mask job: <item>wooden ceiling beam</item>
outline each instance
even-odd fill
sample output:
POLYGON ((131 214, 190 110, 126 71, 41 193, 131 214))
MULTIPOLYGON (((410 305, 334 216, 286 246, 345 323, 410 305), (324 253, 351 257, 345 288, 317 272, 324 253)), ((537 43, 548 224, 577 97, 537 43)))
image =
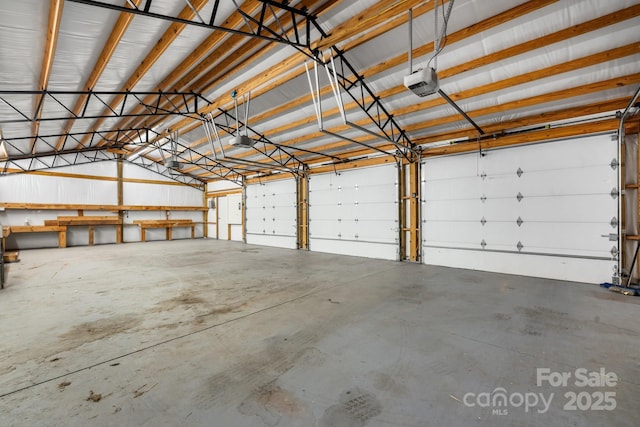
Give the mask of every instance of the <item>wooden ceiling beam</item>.
MULTIPOLYGON (((172 90, 189 90, 199 93, 205 93, 212 89, 220 80, 228 76, 229 72, 234 68, 239 69, 267 54, 279 44, 275 43, 268 44, 263 40, 255 38, 249 39, 245 36, 233 35, 228 38, 213 52, 176 83, 172 90), (230 54, 225 57, 226 53, 235 49, 250 52, 259 48, 263 47, 248 58, 244 58, 239 55, 230 54), (244 41, 246 42, 241 46, 237 45, 244 41), (215 69, 209 69, 215 65, 215 69)), ((166 117, 147 119, 137 119, 146 121, 145 127, 156 127, 168 119, 166 117)), ((337 0, 330 0, 313 13, 321 13, 337 3, 337 0)), ((297 7, 311 8, 320 0, 303 0, 297 7)), ((285 26, 292 22, 291 15, 285 15, 280 20, 280 25, 285 26)), ((248 14, 252 14, 262 4, 255 1, 255 8, 244 11, 248 14)), ((244 21, 238 13, 236 26, 244 25, 244 21)), ((273 23, 269 27, 276 32, 279 28, 278 23, 273 23)), ((136 126, 125 126, 131 129, 136 126)), ((244 7, 251 2, 241 5, 244 7)), ((167 101, 166 106, 171 106, 167 101)), ((171 101, 176 102, 176 98, 171 101)), ((194 128, 190 128, 186 133, 194 128)))
MULTIPOLYGON (((111 58, 134 16, 134 14, 130 13, 121 12, 89 76, 83 86, 83 89, 88 91, 94 88, 111 58)), ((79 115, 87 99, 88 95, 84 94, 79 96, 72 110, 74 115, 79 115)), ((70 133, 76 119, 70 118, 65 123, 63 129, 63 133, 70 133)), ((61 136, 56 143, 56 150, 63 150, 66 136, 61 136)), ((132 0, 135 5, 138 6, 143 0, 132 0)), ((125 7, 131 7, 128 2, 125 2, 125 7)))
MULTIPOLYGON (((456 32, 448 36, 448 43, 454 43, 477 34, 543 7, 555 2, 558 0, 532 0, 456 32)), ((407 61, 408 55, 404 53, 382 63, 363 71, 362 76, 369 77, 401 64, 407 61)), ((284 107, 277 108, 264 113, 258 117, 254 117, 251 121, 261 121, 273 116, 282 112, 282 108, 294 108, 312 101, 309 94, 287 103, 284 107)), ((304 66, 297 69, 272 83, 261 88, 258 94, 251 92, 254 98, 276 87, 305 72, 304 66)), ((315 121, 316 117, 307 117, 265 133, 269 136, 315 121)), ((375 30, 381 31, 375 35, 384 33, 408 21, 408 16, 401 16, 375 30)), ((433 41, 413 50, 414 57, 426 54, 433 50, 433 41)), ((433 2, 417 7, 414 11, 414 16, 418 16, 428 12, 433 8, 433 2)), ((380 94, 381 99, 407 90, 402 84, 391 90, 380 94)), ((342 49, 347 51, 371 39, 369 34, 366 39, 358 39, 342 49)), ((345 105, 345 109, 350 110, 359 108, 356 102, 345 105)), ((338 108, 326 110, 327 116, 338 113, 338 108)), ((323 96, 331 92, 331 88, 328 86, 321 89, 323 96)), ((283 73, 278 68, 274 74, 283 73)), ((195 127, 189 127, 185 133, 194 129, 195 127)), ((309 139, 313 139, 317 134, 312 134, 309 139)), ((199 140, 198 145, 203 144, 199 140)))
MULTIPOLYGON (((277 87, 285 84, 294 78, 305 73, 305 67, 294 68, 305 61, 307 57, 301 54, 290 57, 288 61, 276 65, 262 73, 258 79, 251 79, 243 83, 244 88, 241 93, 251 92, 253 99, 277 87), (271 80, 277 77, 277 80, 271 80)), ((370 31, 345 45, 342 50, 346 52, 368 41, 389 30, 407 22, 407 16, 402 16, 385 25, 370 31)), ((199 123, 192 124, 193 120, 188 118, 182 120, 176 124, 176 127, 181 129, 181 133, 185 134, 200 126, 199 123)), ((210 106, 203 109, 203 113, 213 112, 221 107, 228 108, 229 101, 219 98, 210 106)), ((414 11, 414 17, 427 12, 432 9, 432 3, 417 7, 414 11)), ((205 139, 200 139, 188 147, 192 148, 203 144, 205 139)))
MULTIPOLYGON (((186 24, 177 22, 173 22, 159 39, 146 56, 122 86, 119 91, 124 92, 133 90, 137 84, 178 36, 186 26, 186 24)), ((109 104, 109 108, 105 108, 101 115, 107 116, 112 108, 114 111, 124 99, 125 95, 116 95, 109 104)), ((188 5, 183 8, 178 17, 185 20, 193 19, 196 12, 188 5)), ((191 0, 191 4, 198 12, 207 2, 207 0, 191 0)), ((97 130, 105 120, 104 118, 99 118, 91 125, 91 129, 97 130)), ((78 146, 78 148, 85 146, 89 141, 92 135, 86 135, 78 146)))
MULTIPOLYGON (((254 58, 249 58, 236 63, 239 58, 233 54, 228 56, 216 66, 217 72, 213 80, 205 85, 204 80, 205 76, 196 82, 191 81, 207 70, 217 61, 235 46, 239 41, 246 40, 247 36, 232 35, 229 39, 212 53, 186 76, 180 82, 175 84, 175 88, 181 84, 183 88, 187 87, 199 93, 204 93, 209 90, 216 83, 218 78, 224 77, 230 68, 234 66, 240 68, 248 64, 254 58)), ((187 133, 200 126, 198 122, 193 123, 192 119, 186 119, 175 125, 183 134, 187 133), (184 123, 192 123, 185 129, 183 125, 184 123)), ((316 10, 313 13, 317 15, 329 10, 339 2, 339 0, 329 0, 323 4, 316 10)), ((240 48, 250 50, 262 42, 256 39, 251 39, 240 48)), ((145 124, 149 127, 157 127, 168 118, 164 117, 145 124)), ((261 50, 260 55, 266 54, 276 45, 272 44, 267 46, 261 50)), ((306 7, 312 7, 318 0, 310 1, 306 0, 301 4, 306 7)), ((236 25, 244 25, 244 21, 238 13, 236 25)), ((256 7, 262 3, 254 2, 246 2, 241 6, 256 4, 256 7)), ((285 22, 290 22, 290 18, 287 16, 280 20, 285 26, 285 22)), ((217 109, 220 104, 216 104, 216 108, 201 112, 205 114, 217 109)), ((245 10, 245 13, 252 13, 255 9, 245 10)))
MULTIPOLYGON (((371 7, 333 28, 326 38, 322 39, 312 44, 312 48, 320 50, 330 48, 351 37, 362 32, 371 30, 376 26, 386 21, 419 5, 425 2, 417 0, 381 0, 371 7)), ((434 0, 431 0, 431 8, 433 8, 434 0)))
MULTIPOLYGON (((546 125, 552 122, 565 120, 569 120, 579 117, 617 110, 625 107, 629 101, 629 96, 612 100, 571 107, 554 111, 549 111, 494 124, 485 125, 486 133, 499 135, 504 134, 519 128, 538 125, 546 125)), ((475 128, 469 127, 464 129, 437 133, 432 134, 418 139, 421 145, 429 143, 467 138, 471 139, 476 138, 477 134, 475 128)), ((377 153, 373 151, 359 148, 344 152, 336 156, 345 159, 352 157, 360 157, 377 153)), ((306 160, 310 164, 318 163, 324 161, 321 157, 306 160)), ((350 145, 344 142, 334 143, 332 148, 341 147, 345 147, 350 145)), ((383 149, 393 149, 391 145, 387 144, 379 148, 383 149)))
MULTIPOLYGON (((156 86, 156 90, 169 91, 180 90, 187 86, 182 82, 197 69, 200 72, 206 63, 214 63, 224 52, 220 43, 238 36, 230 35, 227 33, 219 31, 214 31, 193 50, 180 64, 167 74, 163 80, 156 86)), ((236 28, 245 24, 242 15, 236 12, 226 19, 222 25, 228 28, 236 28)), ((253 14, 261 4, 256 0, 250 0, 243 3, 240 8, 244 13, 253 14)), ((136 123, 141 123, 145 119, 138 119, 124 118, 118 122, 115 128, 134 128, 136 123)), ((136 106, 132 111, 133 114, 142 112, 145 108, 142 106, 136 106)), ((150 104, 153 100, 153 96, 143 98, 143 103, 150 104)), ((150 127, 156 124, 149 124, 150 127)))
MULTIPOLYGON (((38 85, 38 89, 43 91, 47 89, 52 67, 54 61, 60 25, 62 17, 64 0, 50 0, 50 5, 48 21, 48 26, 46 34, 45 49, 40 71, 40 76, 38 85)), ((32 134, 35 138, 39 132, 40 119, 44 106, 44 94, 36 95, 36 100, 34 108, 32 128, 32 134)), ((32 154, 36 154, 36 145, 34 141, 32 149, 32 154)))
MULTIPOLYGON (((582 68, 599 64, 627 56, 640 53, 640 42, 624 46, 552 66, 542 69, 516 76, 450 95, 452 99, 458 100, 466 99, 537 80, 553 75, 576 70, 582 68)), ((414 105, 394 110, 390 113, 396 117, 420 111, 424 111, 430 108, 447 104, 444 99, 437 97, 414 105)), ((315 117, 308 117, 294 122, 289 123, 264 133, 270 137, 293 128, 315 121, 315 117)), ((564 98, 577 96, 574 90, 566 90, 536 97, 533 103, 546 98, 549 102, 559 100, 564 98)), ((323 133, 316 132, 287 141, 287 145, 295 145, 321 137, 323 133)), ((619 79, 612 79, 606 82, 595 83, 584 88, 585 93, 591 92, 599 86, 612 88, 611 85, 622 84, 619 79)), ((330 130, 336 134, 349 128, 343 125, 330 130)), ((327 110, 327 115, 338 113, 338 108, 327 110)), ((447 122, 435 120, 428 125, 433 126, 447 122)), ((419 124, 405 129, 409 131, 423 127, 419 124)), ((359 125, 367 125, 367 118, 355 123, 359 125)), ((514 101, 511 108, 517 108, 518 102, 533 102, 528 101, 514 101)), ((355 102, 344 106, 352 109, 356 107, 355 102)), ((370 141, 371 137, 367 136, 359 142, 370 141)), ((456 121, 452 117, 462 118, 458 116, 450 116, 449 120, 456 121)), ((475 112, 469 112, 470 117, 476 116, 475 112)), ((328 146, 323 146, 319 150, 328 149, 328 146)), ((340 144, 349 145, 342 142, 340 144)))
MULTIPOLYGON (((623 86, 628 86, 640 83, 640 73, 579 86, 485 108, 469 112, 470 116, 476 117, 528 107, 613 89, 623 86)), ((618 108, 623 108, 630 99, 622 98, 617 100, 579 106, 561 110, 557 112, 550 112, 534 115, 534 120, 544 119, 541 121, 532 121, 528 118, 517 119, 502 123, 482 125, 486 133, 500 133, 508 129, 536 124, 568 119, 581 116, 600 113, 618 108)), ((467 137, 472 138, 477 137, 477 132, 473 127, 468 129, 448 131, 414 139, 417 145, 422 145, 426 143, 467 137)), ((418 123, 411 125, 409 130, 415 131, 463 120, 459 115, 452 115, 441 118, 418 123)), ((354 146, 352 142, 338 141, 313 148, 314 151, 326 152, 349 148, 354 146)), ((358 148, 346 151, 337 157, 345 158, 375 153, 370 150, 358 148)), ((366 135, 355 139, 360 142, 367 143, 375 142, 376 138, 366 135)), ((305 163, 311 163, 327 160, 321 157, 309 159, 305 159, 305 163)), ((376 147, 385 150, 393 150, 394 146, 390 144, 384 144, 376 147)), ((320 138, 323 134, 318 132, 309 135, 309 139, 320 138)), ((292 151, 293 156, 305 155, 303 151, 292 151)), ((289 141, 288 144, 293 145, 303 141, 289 141)))
MULTIPOLYGON (((618 128, 619 120, 615 119, 606 119, 597 121, 574 125, 564 126, 539 130, 525 133, 504 136, 482 142, 482 149, 489 149, 549 140, 566 138, 578 135, 590 134, 615 130, 618 128)), ((423 151, 423 156, 426 157, 467 152, 478 150, 478 141, 469 141, 471 142, 458 143, 447 146, 430 148, 423 151)))

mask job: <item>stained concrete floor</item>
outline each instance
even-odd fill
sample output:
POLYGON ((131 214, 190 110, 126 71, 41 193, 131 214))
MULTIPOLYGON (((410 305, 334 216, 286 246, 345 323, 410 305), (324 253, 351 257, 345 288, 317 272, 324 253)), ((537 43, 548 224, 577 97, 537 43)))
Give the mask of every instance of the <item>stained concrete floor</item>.
POLYGON ((0 426, 507 426, 640 426, 640 298, 621 296, 591 285, 254 246, 215 240, 187 240, 23 251, 19 263, 9 265, 7 289, 0 291, 0 426), (587 374, 605 369, 609 383, 600 387, 578 387, 576 370, 583 368, 587 374), (537 384, 537 368, 571 376, 566 385, 537 384), (502 393, 507 399, 506 405, 493 398, 502 393))

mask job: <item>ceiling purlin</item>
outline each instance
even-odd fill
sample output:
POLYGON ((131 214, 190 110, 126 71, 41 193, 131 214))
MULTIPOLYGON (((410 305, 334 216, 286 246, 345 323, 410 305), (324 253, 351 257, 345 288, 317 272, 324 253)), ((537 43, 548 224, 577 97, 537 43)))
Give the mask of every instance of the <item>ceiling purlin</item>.
MULTIPOLYGON (((48 24, 46 35, 45 50, 42 63, 38 89, 43 91, 47 89, 52 66, 54 61, 58 37, 64 2, 63 0, 50 0, 50 6, 48 24)), ((39 121, 44 105, 45 96, 43 94, 36 96, 35 108, 33 114, 32 133, 34 137, 38 135, 40 123, 39 121)), ((34 138, 32 145, 32 154, 37 153, 36 144, 37 140, 34 138)))
MULTIPOLYGON (((134 89, 136 85, 155 63, 165 51, 179 35, 186 26, 186 24, 173 22, 150 51, 148 55, 141 61, 139 66, 134 71, 124 84, 121 86, 120 91, 124 92, 134 89)), ((190 6, 185 6, 178 16, 184 19, 190 19, 195 16, 195 12, 190 6)), ((123 101, 125 95, 119 95, 114 97, 109 104, 109 108, 114 109, 123 101)), ((191 3, 196 10, 200 10, 206 4, 207 0, 193 0, 191 3)), ((98 130, 104 119, 97 119, 91 126, 91 130, 98 130)), ((104 111, 109 111, 106 107, 104 111)))
MULTIPOLYGON (((132 14, 122 12, 119 16, 89 76, 82 86, 84 90, 89 91, 93 90, 121 40, 133 18, 132 14)), ((84 94, 77 98, 76 102, 72 110, 74 118, 80 114, 87 100, 88 95, 84 94)), ((72 116, 64 125, 63 130, 70 133, 75 120, 72 116)), ((61 136, 56 145, 56 149, 60 150, 63 149, 66 139, 61 136)), ((139 6, 142 0, 130 0, 135 6, 139 6)), ((125 1, 125 7, 131 7, 128 1, 125 1)))

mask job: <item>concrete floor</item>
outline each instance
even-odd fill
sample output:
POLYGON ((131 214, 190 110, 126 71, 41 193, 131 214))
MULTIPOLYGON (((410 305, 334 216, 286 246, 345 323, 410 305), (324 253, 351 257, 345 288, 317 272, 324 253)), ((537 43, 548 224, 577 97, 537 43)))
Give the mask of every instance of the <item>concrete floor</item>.
POLYGON ((7 289, 0 291, 0 426, 538 426, 639 426, 640 417, 640 298, 627 297, 590 285, 262 247, 212 240, 186 240, 23 251, 19 263, 9 265, 7 289), (599 387, 579 387, 576 369, 616 374, 618 381, 599 387), (571 375, 566 385, 537 384, 537 368, 571 375), (501 392, 508 398, 506 405, 490 403, 501 392), (570 392, 581 399, 574 405, 570 392))

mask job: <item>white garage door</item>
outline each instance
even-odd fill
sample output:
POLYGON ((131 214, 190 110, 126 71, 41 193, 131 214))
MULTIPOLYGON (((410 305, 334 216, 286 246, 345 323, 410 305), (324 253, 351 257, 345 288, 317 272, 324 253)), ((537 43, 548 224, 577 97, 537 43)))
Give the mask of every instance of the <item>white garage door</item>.
POLYGON ((309 184, 309 214, 310 250, 314 251, 385 259, 398 260, 398 205, 397 170, 394 164, 381 166, 311 176, 309 184))
POLYGON ((617 249, 617 241, 610 241, 608 235, 617 233, 617 171, 612 163, 617 154, 617 144, 610 134, 503 149, 491 151, 428 159, 423 165, 423 263, 574 281, 597 283, 610 281, 616 265, 613 254, 617 249))
POLYGON ((246 243, 297 249, 297 218, 296 181, 291 179, 248 185, 246 189, 246 243))

